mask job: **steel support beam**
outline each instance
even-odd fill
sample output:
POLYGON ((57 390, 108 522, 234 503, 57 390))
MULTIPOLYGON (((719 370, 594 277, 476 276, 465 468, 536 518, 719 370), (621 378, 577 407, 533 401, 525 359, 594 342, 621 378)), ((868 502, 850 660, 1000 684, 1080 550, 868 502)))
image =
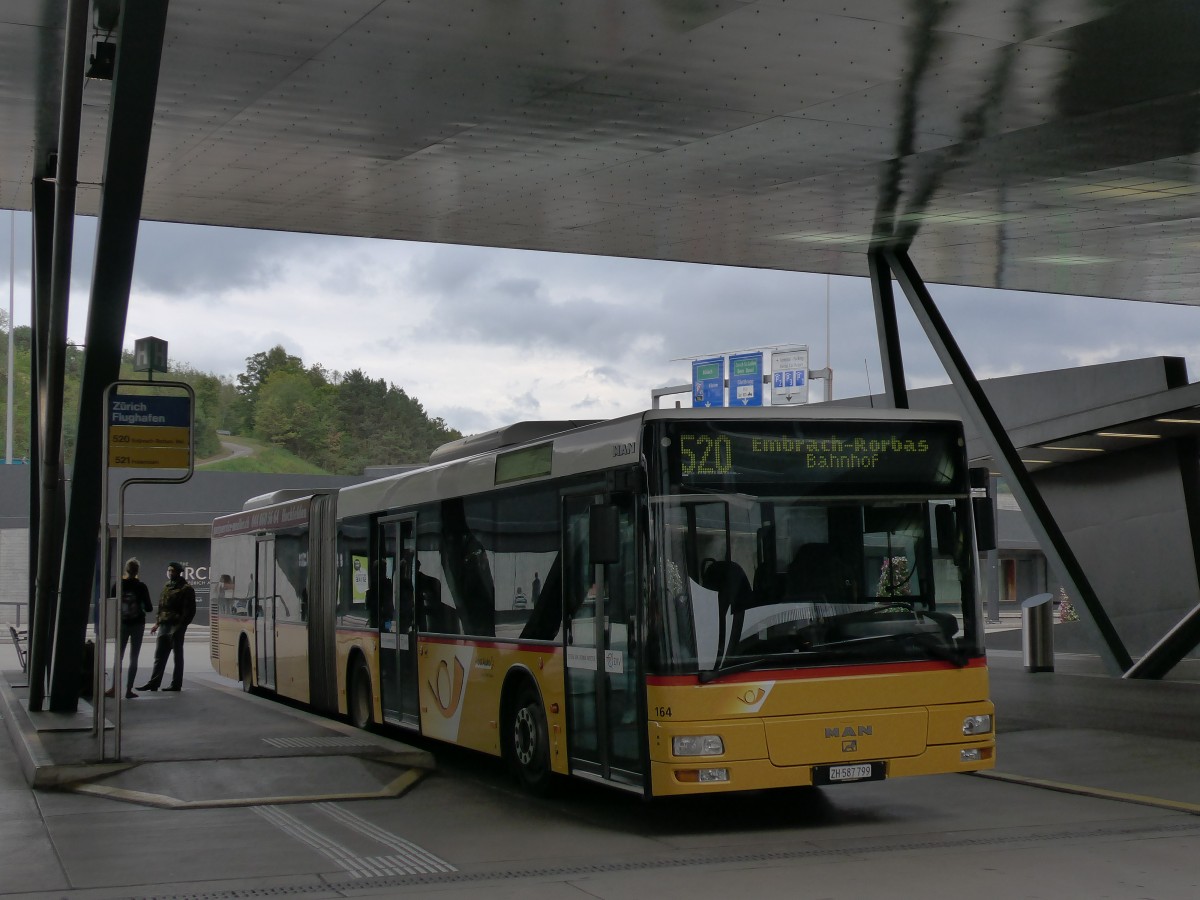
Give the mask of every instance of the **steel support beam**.
POLYGON ((868 253, 868 259, 876 319, 879 347, 883 371, 885 394, 893 408, 906 410, 909 406, 891 275, 887 262, 883 259, 881 250, 873 248, 868 253))
POLYGON ((121 7, 104 172, 81 384, 78 433, 63 558, 62 585, 51 684, 51 708, 55 711, 76 709, 82 674, 80 664, 96 570, 98 543, 103 525, 100 521, 102 486, 106 475, 102 467, 104 428, 103 400, 105 388, 119 377, 123 344, 168 5, 167 0, 124 0, 121 7))
POLYGON ((52 661, 49 650, 53 613, 59 594, 61 532, 52 513, 61 504, 64 479, 62 460, 62 430, 67 324, 75 210, 77 165, 89 7, 88 0, 69 0, 65 30, 55 185, 50 294, 46 332, 40 336, 39 368, 41 433, 38 493, 40 510, 34 610, 29 639, 29 710, 41 711, 45 696, 46 676, 52 661))
MULTIPOLYGON (((40 409, 40 392, 44 374, 44 338, 48 330, 51 284, 53 234, 54 186, 49 179, 50 172, 44 171, 35 176, 32 186, 31 334, 32 376, 30 383, 29 472, 30 485, 40 485, 40 464, 42 417, 40 409)), ((31 489, 29 499, 28 573, 37 573, 41 511, 39 494, 31 489)), ((36 601, 36 578, 30 578, 28 598, 31 633, 36 601)))
POLYGON ((1050 564, 1067 582, 1068 589, 1082 601, 1099 636, 1105 662, 1120 674, 1128 671, 1133 663, 1129 654, 1091 586, 1087 577, 1019 456, 1007 433, 957 344, 905 249, 887 248, 884 256, 951 379, 965 408, 975 419, 992 448, 993 455, 1050 564))
MULTIPOLYGON (((1173 627, 1139 660, 1124 675, 1128 678, 1158 679, 1163 677, 1200 643, 1200 605, 1198 605, 1173 627)), ((1193 552, 1193 564, 1200 572, 1200 462, 1200 440, 1192 438, 1178 441, 1178 465, 1181 476, 1193 552)))

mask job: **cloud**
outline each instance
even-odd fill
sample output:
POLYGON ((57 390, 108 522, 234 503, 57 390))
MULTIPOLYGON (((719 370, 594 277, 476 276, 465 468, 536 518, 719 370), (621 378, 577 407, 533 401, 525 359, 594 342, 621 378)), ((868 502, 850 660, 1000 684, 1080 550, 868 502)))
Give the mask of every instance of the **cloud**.
MULTIPOLYGON (((146 222, 140 227, 135 265, 135 289, 183 301, 192 293, 219 297, 233 290, 269 285, 280 278, 288 260, 314 250, 324 242, 310 235, 222 228, 206 228, 168 223, 146 222)), ((94 225, 94 220, 83 220, 94 225)))

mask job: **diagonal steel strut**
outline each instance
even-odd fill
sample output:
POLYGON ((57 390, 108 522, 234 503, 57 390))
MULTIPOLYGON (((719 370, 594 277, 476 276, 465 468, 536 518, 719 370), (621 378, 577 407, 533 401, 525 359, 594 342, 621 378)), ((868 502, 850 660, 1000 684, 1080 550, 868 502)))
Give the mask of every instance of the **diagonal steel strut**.
POLYGON ((1019 456, 1004 427, 962 353, 905 248, 883 249, 883 257, 903 290, 969 414, 973 416, 991 445, 993 454, 1049 563, 1064 579, 1073 596, 1081 599, 1100 637, 1105 661, 1120 674, 1131 669, 1132 659, 1094 591, 1084 571, 1019 456))

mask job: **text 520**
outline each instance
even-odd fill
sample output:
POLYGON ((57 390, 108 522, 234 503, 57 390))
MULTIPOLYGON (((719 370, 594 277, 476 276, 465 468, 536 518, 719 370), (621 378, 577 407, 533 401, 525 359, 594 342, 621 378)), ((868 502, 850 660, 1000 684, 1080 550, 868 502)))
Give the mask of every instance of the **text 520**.
POLYGON ((679 434, 680 462, 680 476, 724 475, 733 469, 732 445, 729 437, 724 435, 690 434, 679 434))

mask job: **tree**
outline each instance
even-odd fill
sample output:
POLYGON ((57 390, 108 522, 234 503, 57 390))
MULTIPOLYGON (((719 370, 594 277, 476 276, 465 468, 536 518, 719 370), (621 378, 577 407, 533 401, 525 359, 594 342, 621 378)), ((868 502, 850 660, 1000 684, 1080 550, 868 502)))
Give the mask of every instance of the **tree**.
POLYGON ((408 396, 405 391, 380 379, 372 379, 356 368, 345 375, 334 385, 331 412, 330 456, 322 463, 327 469, 342 474, 355 474, 370 465, 424 463, 437 446, 461 436, 440 420, 430 420, 420 403, 408 396))
POLYGON ((271 375, 279 371, 304 372, 304 364, 300 358, 289 354, 282 345, 277 345, 267 351, 258 353, 246 358, 246 370, 237 376, 238 393, 252 399, 256 398, 259 390, 271 375))
POLYGON ((216 430, 224 427, 223 422, 226 409, 233 397, 232 385, 211 374, 200 372, 186 365, 179 365, 171 374, 172 379, 190 384, 195 394, 196 400, 194 431, 195 452, 198 458, 213 456, 220 451, 220 440, 216 430))
MULTIPOLYGON (((14 459, 27 459, 30 451, 30 422, 31 374, 32 370, 31 329, 27 326, 18 326, 13 333, 13 441, 12 452, 14 459)), ((9 360, 8 355, 8 331, 0 328, 0 420, 7 421, 8 412, 7 405, 9 360)), ((7 447, 0 446, 0 458, 7 451, 7 447)))
POLYGON ((255 412, 255 435, 306 459, 312 459, 326 443, 328 428, 320 393, 306 373, 280 369, 272 373, 260 387, 255 412))

